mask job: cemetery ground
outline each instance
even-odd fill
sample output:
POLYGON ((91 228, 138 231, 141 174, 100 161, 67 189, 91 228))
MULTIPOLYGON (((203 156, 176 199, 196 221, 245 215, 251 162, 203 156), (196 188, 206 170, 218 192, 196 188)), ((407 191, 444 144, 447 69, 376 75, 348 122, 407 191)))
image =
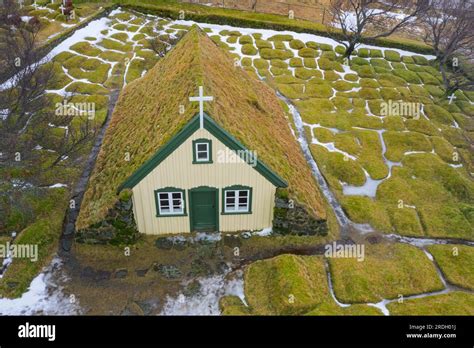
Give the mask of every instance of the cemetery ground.
MULTIPOLYGON (((222 236, 216 239, 191 236, 162 238, 142 236, 135 245, 127 246, 75 244, 64 265, 70 279, 65 285, 65 294, 75 294, 84 314, 147 314, 170 313, 182 307, 180 293, 187 299, 206 298, 206 279, 215 279, 224 288, 234 281, 243 281, 237 288, 231 287, 216 298, 212 310, 226 314, 353 315, 407 314, 474 315, 473 245, 467 242, 474 240, 474 166, 472 146, 474 134, 474 96, 473 92, 459 91, 449 99, 445 95, 436 65, 428 57, 397 49, 361 46, 350 61, 340 61, 341 48, 322 37, 290 32, 278 33, 263 29, 235 28, 199 22, 200 27, 243 69, 272 87, 288 101, 288 110, 295 108, 301 116, 311 152, 331 190, 352 222, 370 224, 375 231, 359 238, 366 248, 365 260, 328 258, 319 251, 312 255, 296 255, 309 246, 322 245, 341 238, 333 215, 328 236, 222 236), (449 240, 451 244, 414 245, 387 241, 384 237, 390 235, 449 240), (403 111, 386 108, 402 100, 414 108, 403 111)), ((144 75, 159 59, 148 43, 151 37, 182 37, 194 22, 170 20, 122 10, 114 10, 111 14, 78 31, 62 43, 61 49, 51 59, 57 78, 47 91, 53 104, 64 101, 95 103, 95 122, 101 126, 105 122, 110 94, 144 75)), ((0 282, 2 296, 18 297, 26 291, 32 279, 51 259, 57 247, 70 191, 82 172, 84 160, 92 149, 91 144, 73 158, 65 158, 63 169, 44 173, 46 188, 24 192, 19 199, 31 208, 27 213, 19 208, 7 220, 5 231, 19 231, 16 243, 40 243, 41 261, 35 264, 14 260, 0 282)), ((52 158, 47 144, 38 144, 46 162, 52 158)), ((51 129, 61 138, 66 130, 52 121, 51 129)), ((24 173, 9 172, 4 175, 21 180, 24 173)), ((1 241, 11 239, 6 232, 1 241)))

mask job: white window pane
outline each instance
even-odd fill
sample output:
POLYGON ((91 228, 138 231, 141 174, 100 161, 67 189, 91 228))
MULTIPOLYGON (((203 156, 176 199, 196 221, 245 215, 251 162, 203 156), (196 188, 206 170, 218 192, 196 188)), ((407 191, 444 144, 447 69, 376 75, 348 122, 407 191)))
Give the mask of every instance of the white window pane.
POLYGON ((158 196, 159 209, 159 213, 164 215, 171 214, 184 214, 184 209, 183 196, 182 192, 167 192, 165 193, 159 193, 158 196))

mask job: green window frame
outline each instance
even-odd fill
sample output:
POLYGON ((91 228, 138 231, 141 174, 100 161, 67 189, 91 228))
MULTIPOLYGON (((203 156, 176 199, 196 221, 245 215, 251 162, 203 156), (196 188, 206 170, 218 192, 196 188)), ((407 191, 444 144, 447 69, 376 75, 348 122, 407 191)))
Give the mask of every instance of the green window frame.
POLYGON ((156 209, 156 217, 168 217, 187 216, 186 203, 186 197, 185 190, 173 187, 167 187, 160 189, 154 190, 155 203, 156 209), (179 193, 180 197, 177 197, 179 193))
POLYGON ((253 193, 252 187, 240 185, 233 185, 222 189, 222 210, 221 215, 231 215, 248 214, 252 214, 252 205, 253 193))
POLYGON ((213 163, 212 158, 212 142, 210 139, 206 139, 202 138, 203 139, 197 139, 192 141, 193 151, 193 164, 206 164, 213 163), (207 157, 205 158, 200 158, 200 157, 203 153, 207 153, 207 157), (203 146, 207 147, 204 151, 203 146))

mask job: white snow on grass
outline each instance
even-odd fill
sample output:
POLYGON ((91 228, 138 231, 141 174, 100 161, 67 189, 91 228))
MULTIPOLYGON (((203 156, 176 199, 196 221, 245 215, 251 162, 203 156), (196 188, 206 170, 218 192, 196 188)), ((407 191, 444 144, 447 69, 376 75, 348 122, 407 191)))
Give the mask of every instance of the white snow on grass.
MULTIPOLYGON (((270 37, 276 35, 292 35, 294 39, 298 39, 304 42, 313 41, 320 43, 328 44, 334 47, 340 45, 338 42, 327 37, 311 34, 303 33, 299 33, 291 31, 280 31, 264 29, 258 29, 237 27, 226 25, 222 25, 198 22, 186 20, 177 20, 170 23, 169 25, 173 25, 175 24, 191 26, 195 24, 204 29, 209 29, 212 31, 207 35, 219 35, 219 31, 226 30, 232 31, 234 30, 238 31, 244 35, 251 35, 255 33, 259 33, 262 34, 262 39, 266 40, 270 37)), ((425 55, 405 50, 371 45, 361 44, 357 48, 377 49, 382 51, 391 50, 396 51, 403 56, 411 56, 416 55, 423 56, 430 60, 436 57, 432 55, 425 55)))
MULTIPOLYGON (((66 295, 62 291, 62 287, 54 283, 53 277, 61 273, 61 262, 57 257, 43 272, 33 279, 28 290, 19 298, 14 299, 0 298, 0 315, 68 315, 80 313, 80 308, 77 303, 72 303, 66 295)), ((60 276, 64 279, 64 275, 60 276)))
POLYGON ((272 235, 273 233, 271 226, 260 231, 253 232, 252 235, 257 236, 263 237, 272 235))
POLYGON ((231 295, 237 296, 246 304, 244 295, 243 280, 243 271, 237 271, 232 277, 228 277, 228 274, 220 275, 204 278, 196 278, 200 285, 200 289, 194 296, 186 296, 181 293, 176 297, 167 297, 161 315, 220 315, 219 302, 220 298, 224 296, 231 295))

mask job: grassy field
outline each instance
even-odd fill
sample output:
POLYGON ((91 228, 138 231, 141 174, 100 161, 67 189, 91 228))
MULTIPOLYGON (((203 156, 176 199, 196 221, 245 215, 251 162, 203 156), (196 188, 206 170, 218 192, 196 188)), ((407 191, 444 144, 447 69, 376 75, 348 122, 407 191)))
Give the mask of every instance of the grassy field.
POLYGON ((93 16, 101 11, 105 7, 111 6, 111 3, 103 2, 104 3, 90 2, 74 3, 74 18, 67 19, 62 13, 60 7, 61 3, 59 1, 55 3, 47 0, 38 0, 36 3, 36 7, 32 5, 24 7, 23 10, 27 16, 34 16, 38 18, 41 24, 41 28, 38 34, 38 39, 39 43, 46 43, 50 40, 57 38, 57 37, 74 29, 74 27, 78 25, 88 18, 93 16))
POLYGON ((255 262, 248 266, 245 272, 244 282, 245 288, 245 297, 248 308, 236 297, 223 297, 220 304, 224 315, 244 315, 248 314, 259 315, 381 315, 380 310, 366 305, 359 305, 347 307, 339 307, 330 295, 323 258, 314 256, 297 256, 288 254, 265 260, 255 262))
POLYGON ((451 292, 451 293, 426 297, 422 298, 406 300, 402 303, 397 302, 393 302, 387 305, 387 307, 391 315, 441 315, 445 316, 450 315, 467 315, 471 316, 474 315, 474 295, 472 294, 461 292, 451 292))
POLYGON ((36 220, 20 232, 16 238, 14 243, 20 245, 36 245, 38 249, 37 261, 25 258, 15 258, 0 281, 0 294, 4 297, 9 297, 13 298, 21 296, 22 293, 28 289, 31 281, 43 268, 49 264, 58 247, 58 243, 62 228, 68 196, 67 190, 60 188, 50 190, 41 201, 40 209, 35 212, 36 216, 36 220))
POLYGON ((392 299, 397 298, 401 295, 405 296, 438 290, 442 290, 443 286, 434 266, 422 251, 412 246, 404 244, 380 244, 366 246, 364 261, 360 262, 352 258, 330 258, 329 261, 336 297, 343 303, 379 302, 383 299, 392 299))
POLYGON ((448 281, 453 284, 467 289, 474 290, 474 249, 473 247, 458 245, 433 245, 428 247, 428 251, 434 256, 435 260, 441 269, 448 281))
MULTIPOLYGON (((183 3, 173 0, 114 0, 114 2, 122 6, 139 11, 176 19, 184 12, 185 19, 218 24, 226 24, 236 26, 255 28, 281 30, 287 30, 299 32, 311 33, 324 36, 326 35, 326 28, 323 24, 310 21, 294 19, 290 19, 286 16, 228 9, 212 7, 183 3)), ((431 52, 432 49, 423 43, 415 40, 400 37, 396 37, 377 39, 375 43, 382 46, 391 47, 405 48, 424 53, 431 52)))

